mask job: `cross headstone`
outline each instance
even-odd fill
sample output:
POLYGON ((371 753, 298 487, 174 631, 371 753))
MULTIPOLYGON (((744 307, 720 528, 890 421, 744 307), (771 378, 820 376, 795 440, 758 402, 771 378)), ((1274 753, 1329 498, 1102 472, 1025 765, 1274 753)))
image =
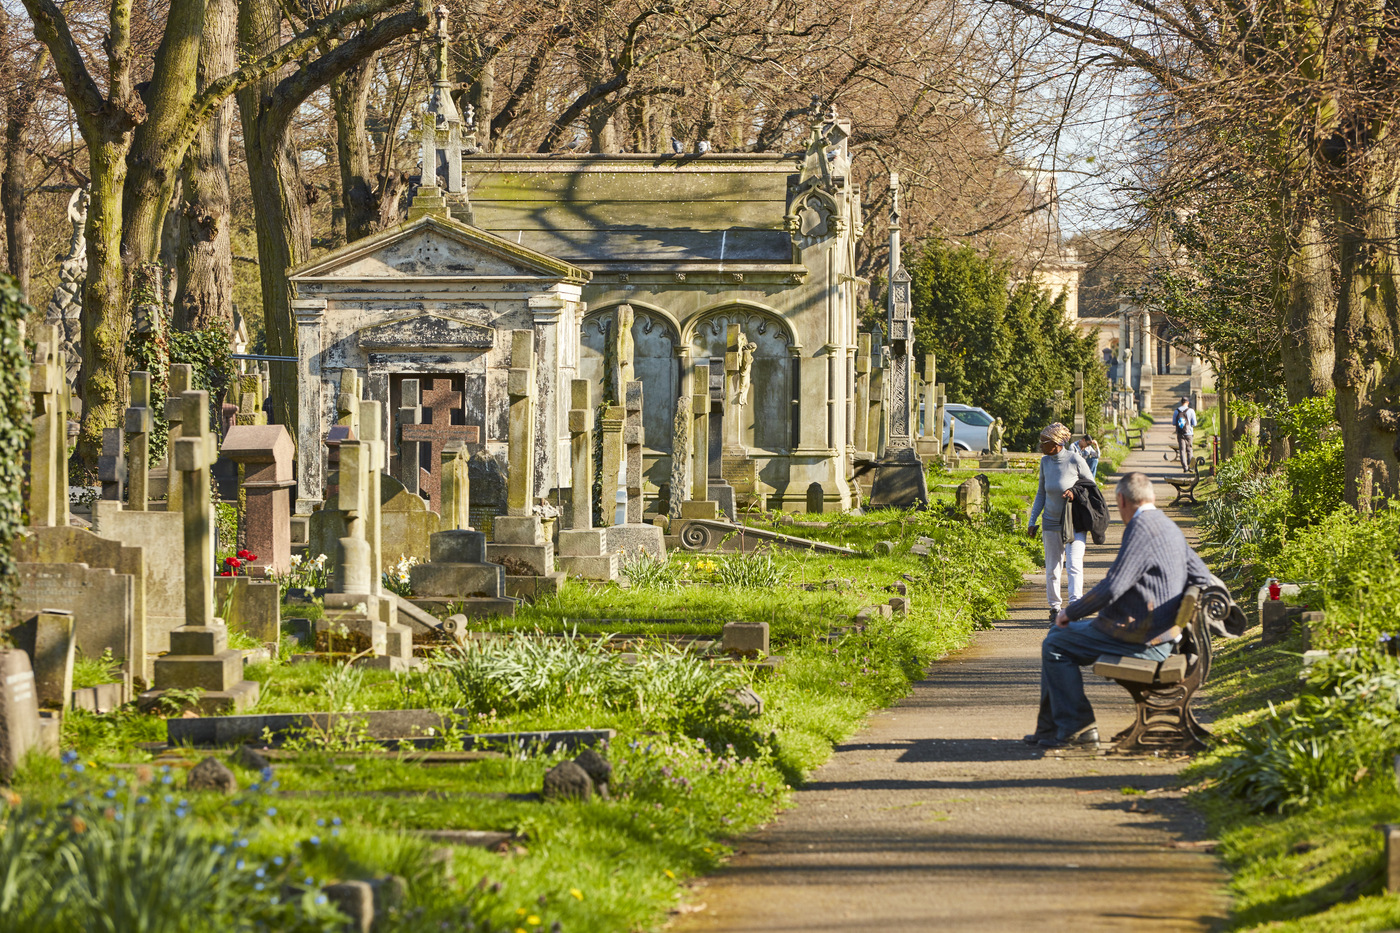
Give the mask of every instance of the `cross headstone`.
POLYGON ((616 525, 617 495, 623 464, 626 411, 624 405, 604 406, 600 421, 602 440, 601 510, 604 526, 616 525))
MULTIPOLYGON (((420 464, 423 456, 423 445, 427 445, 427 458, 430 464, 437 465, 442 462, 443 450, 449 443, 476 444, 480 442, 479 427, 464 424, 463 393, 455 387, 451 377, 434 377, 421 380, 403 380, 403 403, 399 411, 400 473, 404 477, 420 464), (405 420, 410 399, 410 381, 416 385, 421 399, 421 409, 416 421, 410 416, 405 420)), ((406 482, 404 487, 427 492, 431 510, 441 511, 440 478, 434 471, 421 471, 411 488, 406 482)))
POLYGON ((1084 392, 1084 376, 1083 371, 1076 371, 1074 379, 1074 412, 1073 429, 1077 437, 1082 435, 1087 431, 1084 392))
POLYGON ((894 451, 913 450, 914 440, 913 411, 914 407, 912 351, 913 347, 912 304, 910 294, 912 278, 902 264, 891 276, 889 296, 889 318, 891 345, 888 363, 889 421, 887 447, 894 451))
POLYGON ((570 524, 571 529, 581 530, 593 528, 592 492, 593 488, 593 427, 594 415, 592 395, 592 383, 588 380, 576 379, 571 381, 571 406, 568 416, 568 428, 570 433, 572 481, 570 524))
POLYGON ((342 369, 336 405, 336 424, 353 430, 358 437, 360 433, 360 405, 362 393, 362 385, 357 371, 351 368, 342 369))
POLYGON ((534 333, 530 330, 514 330, 512 334, 511 354, 507 388, 509 397, 508 456, 510 466, 507 490, 507 515, 512 516, 528 516, 532 514, 535 501, 535 370, 534 333))
POLYGON ((608 398, 603 401, 623 402, 627 384, 635 378, 634 373, 635 344, 632 334, 635 313, 629 303, 616 306, 613 318, 609 325, 608 338, 609 342, 608 353, 609 373, 608 398))
POLYGON ((210 448, 212 438, 208 418, 208 393, 204 391, 187 391, 182 394, 181 435, 172 444, 172 466, 180 475, 181 499, 184 519, 185 585, 185 603, 186 625, 204 627, 214 625, 213 579, 215 574, 213 528, 211 524, 211 502, 209 469, 213 461, 210 448))
POLYGON ((151 377, 149 372, 136 371, 130 374, 130 403, 125 413, 124 431, 128 450, 127 475, 127 508, 132 511, 146 511, 149 497, 149 444, 154 422, 154 414, 150 404, 151 396, 151 377))
POLYGON ((643 499, 642 495, 644 430, 643 421, 643 382, 636 380, 626 383, 625 402, 626 416, 623 431, 623 441, 625 449, 625 482, 627 498, 626 522, 630 524, 640 524, 643 517, 643 499))
POLYGON ((709 469, 709 427, 711 410, 710 379, 710 365, 702 363, 696 363, 693 370, 691 407, 693 419, 692 426, 692 489, 690 499, 694 501, 706 501, 708 497, 709 469))
POLYGON ((170 368, 165 406, 165 414, 168 426, 168 441, 167 448, 171 453, 167 455, 167 512, 183 512, 182 484, 177 476, 173 461, 173 453, 177 441, 182 435, 185 409, 183 394, 193 390, 193 368, 191 364, 174 364, 170 368))

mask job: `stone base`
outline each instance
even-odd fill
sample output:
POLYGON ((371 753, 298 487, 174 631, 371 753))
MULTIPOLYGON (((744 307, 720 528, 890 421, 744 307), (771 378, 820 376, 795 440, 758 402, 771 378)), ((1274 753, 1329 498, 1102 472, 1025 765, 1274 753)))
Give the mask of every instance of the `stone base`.
POLYGON ((505 575, 505 593, 511 597, 533 601, 542 596, 558 595, 562 588, 566 575, 562 571, 536 576, 519 576, 505 575))
MULTIPOLYGON (((472 618, 493 616, 514 617, 518 603, 516 599, 506 597, 457 599, 434 597, 423 598, 415 597, 411 602, 417 607, 436 616, 444 618, 452 614, 460 614, 472 618)), ((505 582, 502 576, 502 586, 504 590, 505 582)))
POLYGON ((522 575, 522 571, 531 575, 543 576, 554 572, 554 555, 552 543, 535 544, 492 543, 487 547, 488 559, 505 567, 507 576, 522 575))
POLYGON ((330 613, 316 624, 316 632, 330 632, 333 636, 343 630, 353 635, 360 635, 361 639, 355 639, 357 649, 350 653, 359 653, 364 650, 369 650, 375 655, 387 654, 388 627, 378 619, 355 613, 330 613))
POLYGON ((736 499, 736 492, 734 487, 725 482, 710 482, 707 488, 707 494, 708 500, 716 502, 720 511, 731 522, 737 522, 736 499))
POLYGON ((410 584, 414 594, 421 597, 450 598, 499 598, 504 592, 504 569, 497 563, 428 563, 414 566, 410 570, 410 584))
POLYGON ((927 508, 929 502, 926 476, 922 462, 910 446, 892 452, 888 459, 877 466, 870 499, 870 508, 927 508))
POLYGON ((607 582, 614 581, 618 577, 619 561, 616 552, 600 555, 584 555, 562 556, 558 557, 558 565, 567 574, 583 579, 607 582))
POLYGON ((546 542, 541 520, 533 516, 497 516, 492 523, 493 545, 512 545, 543 546, 546 542))
POLYGON ((393 624, 386 626, 386 646, 385 657, 404 660, 412 658, 412 629, 405 625, 393 624))
MULTIPOLYGON (((194 705, 203 716, 212 716, 240 712, 255 706, 260 694, 260 686, 257 681, 241 680, 230 685, 228 689, 219 691, 204 691, 194 705)), ((138 700, 138 708, 148 711, 158 708, 160 699, 166 691, 158 689, 142 693, 138 700)))
POLYGON ((221 692, 226 691, 243 679, 243 655, 239 650, 225 650, 213 655, 166 655, 157 659, 154 666, 154 688, 158 691, 170 689, 199 689, 209 692, 221 692))
POLYGON ((656 560, 666 560, 665 531, 657 525, 637 524, 613 525, 607 529, 607 550, 619 553, 620 559, 626 560, 634 557, 639 553, 643 553, 656 560))
POLYGON ((719 504, 713 500, 689 500, 682 503, 681 519, 700 519, 719 520, 719 504))
POLYGON ((592 557, 603 556, 609 552, 608 530, 603 528, 563 530, 558 534, 558 557, 592 557))
POLYGON ((391 673, 405 673, 420 665, 417 659, 410 657, 401 657, 389 655, 362 658, 355 662, 357 666, 361 666, 372 669, 387 671, 391 673))

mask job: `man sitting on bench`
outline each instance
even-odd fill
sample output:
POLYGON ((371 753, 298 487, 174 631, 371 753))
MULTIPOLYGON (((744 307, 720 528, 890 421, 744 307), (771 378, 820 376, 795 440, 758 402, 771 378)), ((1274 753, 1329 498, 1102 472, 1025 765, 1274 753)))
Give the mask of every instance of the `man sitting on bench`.
POLYGON ((1097 747, 1098 737, 1094 712, 1085 694, 1080 667, 1090 665, 1103 655, 1134 657, 1160 662, 1169 656, 1181 632, 1174 625, 1183 592, 1189 585, 1206 586, 1212 578, 1204 563, 1187 542, 1175 523, 1156 508, 1152 481, 1142 472, 1127 473, 1115 488, 1118 509, 1126 526, 1120 550, 1106 577, 1083 597, 1062 609, 1042 644, 1042 696, 1036 731, 1023 741, 1045 747, 1097 747))

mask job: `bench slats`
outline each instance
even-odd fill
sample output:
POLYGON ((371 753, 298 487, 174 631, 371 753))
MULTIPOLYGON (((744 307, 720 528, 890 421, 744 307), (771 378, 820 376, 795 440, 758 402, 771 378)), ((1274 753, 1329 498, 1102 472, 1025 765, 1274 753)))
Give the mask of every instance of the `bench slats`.
POLYGON ((1160 662, 1137 658, 1104 656, 1092 666, 1094 673, 1114 680, 1148 684, 1169 684, 1179 682, 1185 678, 1187 669, 1187 660, 1185 656, 1177 654, 1171 656, 1160 662))

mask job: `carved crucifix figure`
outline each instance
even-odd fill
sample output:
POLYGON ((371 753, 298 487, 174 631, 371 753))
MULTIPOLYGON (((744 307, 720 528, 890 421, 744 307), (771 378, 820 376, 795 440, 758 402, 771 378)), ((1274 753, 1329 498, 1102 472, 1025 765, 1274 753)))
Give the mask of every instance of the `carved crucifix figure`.
POLYGON ((449 443, 479 444, 479 428, 466 425, 462 391, 450 376, 420 378, 421 408, 420 423, 405 421, 401 410, 399 427, 400 455, 403 460, 400 473, 406 472, 413 461, 421 464, 421 445, 427 445, 430 469, 420 469, 418 488, 428 494, 431 509, 439 512, 441 507, 440 482, 440 467, 443 451, 449 443))

